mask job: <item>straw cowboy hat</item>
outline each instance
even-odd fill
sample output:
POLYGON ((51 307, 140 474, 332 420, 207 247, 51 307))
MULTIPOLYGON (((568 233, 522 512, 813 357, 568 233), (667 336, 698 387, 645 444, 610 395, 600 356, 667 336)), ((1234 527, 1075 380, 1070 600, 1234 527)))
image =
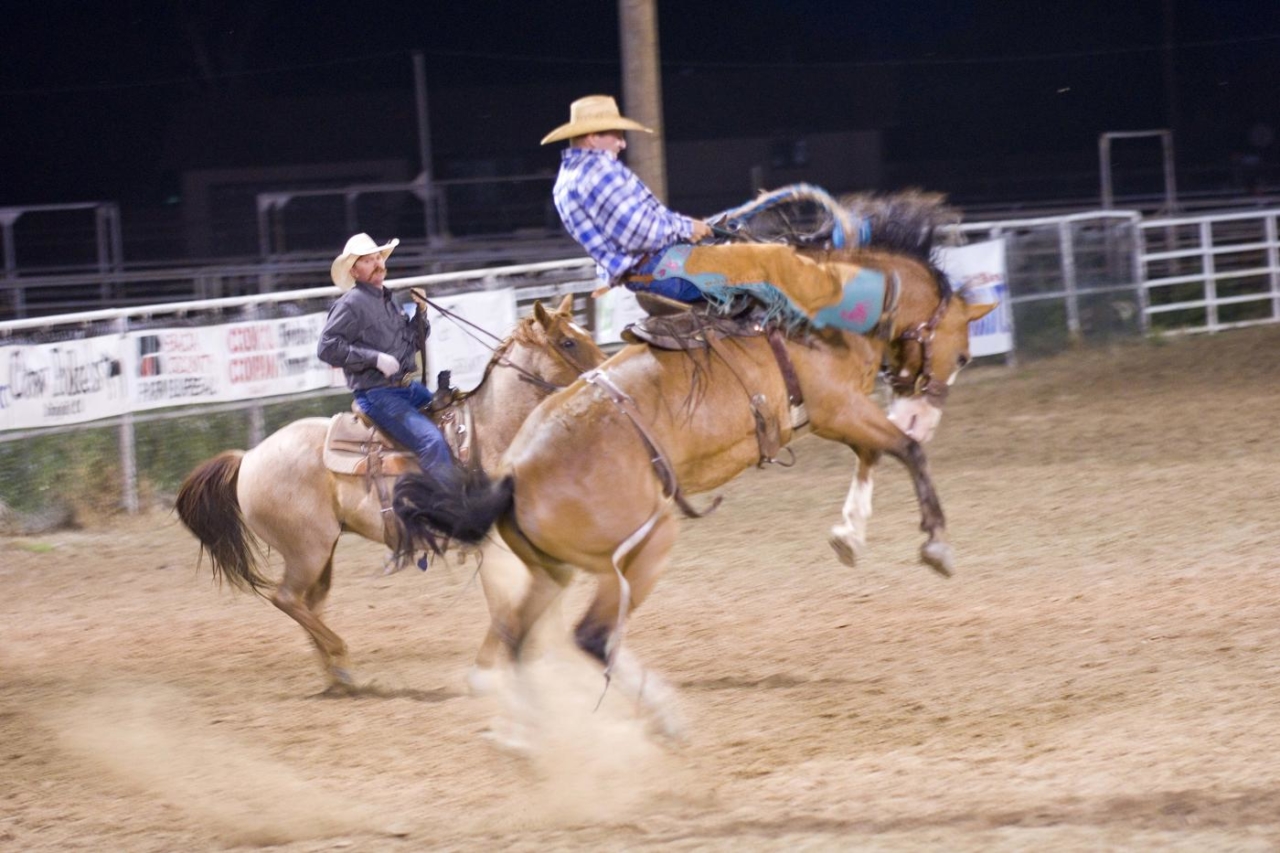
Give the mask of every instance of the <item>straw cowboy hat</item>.
POLYGON ((334 261, 331 268, 331 279, 340 290, 347 291, 354 286, 355 282, 350 270, 361 256, 380 253, 384 262, 400 242, 398 238, 394 238, 380 247, 367 233, 360 233, 351 237, 347 242, 342 252, 334 261))
POLYGON ((541 140, 542 145, 579 136, 611 130, 636 130, 649 133, 654 131, 633 120, 621 116, 615 98, 605 95, 592 95, 578 99, 570 105, 570 121, 554 129, 541 140))

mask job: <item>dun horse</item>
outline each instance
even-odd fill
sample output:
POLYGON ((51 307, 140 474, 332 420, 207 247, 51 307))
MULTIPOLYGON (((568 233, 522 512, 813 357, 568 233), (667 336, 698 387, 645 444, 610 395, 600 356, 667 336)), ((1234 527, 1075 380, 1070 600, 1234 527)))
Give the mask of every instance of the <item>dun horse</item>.
POLYGON ((874 332, 866 334, 810 327, 721 339, 711 326, 698 332, 714 346, 681 351, 640 344, 629 346, 564 390, 555 393, 528 418, 508 449, 499 479, 443 480, 412 474, 397 482, 394 508, 411 541, 426 542, 442 534, 465 541, 480 541, 493 524, 532 573, 532 584, 504 634, 516 660, 531 626, 580 569, 598 577, 597 594, 576 628, 577 645, 611 670, 628 615, 643 602, 664 570, 678 530, 674 507, 694 513, 684 495, 712 490, 773 454, 796 434, 791 412, 802 399, 813 434, 851 447, 859 462, 840 522, 830 533, 838 557, 851 566, 864 551, 871 503, 872 467, 883 453, 902 461, 912 478, 926 535, 921 560, 944 576, 951 573, 953 558, 921 442, 931 433, 951 381, 969 359, 968 326, 995 306, 968 304, 931 261, 933 231, 943 209, 926 196, 912 203, 896 199, 890 215, 873 216, 871 239, 861 250, 841 251, 839 258, 879 271, 900 284, 897 301, 874 332), (875 378, 883 365, 896 396, 888 415, 872 400, 875 378))
MULTIPOLYGON (((378 490, 366 475, 341 475, 328 470, 321 457, 330 419, 308 418, 290 423, 247 452, 228 450, 198 466, 184 481, 176 498, 179 516, 208 553, 214 573, 239 587, 261 592, 274 586, 260 571, 260 540, 283 557, 284 575, 271 594, 271 601, 306 629, 320 654, 333 692, 355 691, 346 644, 320 617, 331 585, 334 553, 340 534, 347 530, 395 549, 397 527, 385 524, 378 490)), ((495 470, 503 452, 529 412, 553 390, 568 384, 606 358, 587 332, 572 322, 572 296, 566 296, 559 308, 549 313, 539 302, 492 357, 480 385, 466 398, 472 414, 472 450, 484 470, 495 470)), ((501 645, 496 636, 489 636, 481 653, 481 665, 501 645)))

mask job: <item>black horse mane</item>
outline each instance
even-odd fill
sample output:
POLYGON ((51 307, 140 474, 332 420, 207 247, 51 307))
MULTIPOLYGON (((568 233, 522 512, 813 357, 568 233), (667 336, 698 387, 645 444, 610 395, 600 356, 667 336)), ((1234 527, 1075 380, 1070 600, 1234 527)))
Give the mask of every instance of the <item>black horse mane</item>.
POLYGON ((870 235, 864 244, 865 248, 880 249, 912 256, 932 265, 932 254, 940 228, 959 223, 960 213, 946 204, 944 195, 916 190, 909 190, 891 194, 855 194, 839 198, 840 205, 851 214, 857 226, 862 221, 870 224, 870 235))
POLYGON ((869 233, 860 249, 879 250, 903 254, 916 258, 926 266, 934 278, 941 297, 946 298, 953 294, 954 290, 947 275, 939 266, 934 256, 934 250, 938 244, 938 229, 959 223, 961 217, 959 211, 947 205, 944 195, 914 189, 890 194, 855 194, 842 197, 838 202, 853 217, 855 226, 862 222, 869 223, 869 233))

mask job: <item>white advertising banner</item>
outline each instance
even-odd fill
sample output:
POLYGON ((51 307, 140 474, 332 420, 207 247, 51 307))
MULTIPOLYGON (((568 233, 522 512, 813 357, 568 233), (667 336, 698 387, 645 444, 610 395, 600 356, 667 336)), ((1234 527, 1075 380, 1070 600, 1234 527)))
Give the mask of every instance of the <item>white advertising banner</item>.
MULTIPOLYGON (((480 383, 497 341, 471 327, 444 316, 434 308, 429 308, 428 318, 432 329, 428 342, 429 387, 435 389, 437 372, 445 368, 452 372, 452 386, 469 391, 480 383)), ((501 339, 510 334, 516 322, 516 300, 514 288, 478 292, 431 298, 432 302, 501 339)))
POLYGON ((327 314, 319 313, 289 318, 204 327, 154 329, 51 344, 9 346, 0 351, 0 430, 44 427, 78 423, 169 406, 250 399, 344 385, 342 374, 317 359, 315 346, 327 314))
POLYGON ((621 286, 611 288, 599 298, 593 298, 595 338, 598 344, 608 344, 621 342, 621 333, 626 326, 642 318, 647 315, 637 302, 634 293, 621 286))
POLYGON ((78 423, 123 414, 130 409, 121 355, 123 338, 119 334, 50 344, 6 346, 0 351, 4 359, 0 375, 0 429, 34 428, 78 423))
POLYGON ((126 365, 132 409, 138 411, 176 405, 259 398, 334 386, 335 371, 316 357, 316 346, 326 315, 319 313, 284 319, 245 322, 211 327, 156 329, 130 333, 126 365))
POLYGON ((998 307, 984 317, 970 324, 970 353, 975 357, 1006 353, 1014 350, 1013 321, 1006 270, 1005 240, 998 239, 959 247, 946 247, 939 250, 939 266, 948 276, 954 288, 963 291, 966 301, 973 303, 998 302, 998 307))

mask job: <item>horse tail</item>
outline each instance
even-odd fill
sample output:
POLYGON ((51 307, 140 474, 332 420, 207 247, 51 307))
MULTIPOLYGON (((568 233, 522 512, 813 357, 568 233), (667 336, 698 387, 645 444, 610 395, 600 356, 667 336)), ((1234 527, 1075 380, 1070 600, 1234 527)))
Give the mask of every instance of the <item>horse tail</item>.
POLYGON ((481 470, 467 471, 450 469, 444 472, 416 472, 404 475, 397 480, 393 494, 393 510, 404 534, 401 538, 405 552, 417 545, 442 555, 448 540, 453 539, 469 544, 479 544, 497 520, 513 506, 514 478, 509 475, 495 482, 481 470))
POLYGON ((201 543, 200 559, 208 553, 214 575, 219 581, 226 579, 239 589, 258 592, 272 585, 259 571, 260 547, 245 523, 237 497, 237 483, 244 451, 230 449, 202 463, 186 477, 179 489, 175 504, 180 519, 201 543))

